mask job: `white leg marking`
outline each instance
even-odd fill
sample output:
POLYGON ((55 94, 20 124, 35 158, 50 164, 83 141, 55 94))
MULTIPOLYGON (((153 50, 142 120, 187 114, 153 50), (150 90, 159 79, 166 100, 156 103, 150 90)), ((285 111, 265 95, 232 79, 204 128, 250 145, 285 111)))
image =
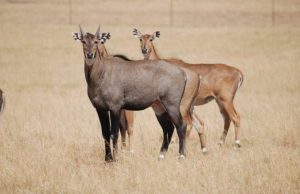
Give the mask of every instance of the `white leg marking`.
POLYGON ((161 160, 163 160, 165 156, 162 154, 160 154, 158 159, 161 160))
POLYGON ((205 146, 203 149, 202 147, 202 153, 205 154, 209 151, 208 150, 205 146))
POLYGON ((235 148, 240 148, 241 146, 240 140, 236 140, 235 143, 235 148))

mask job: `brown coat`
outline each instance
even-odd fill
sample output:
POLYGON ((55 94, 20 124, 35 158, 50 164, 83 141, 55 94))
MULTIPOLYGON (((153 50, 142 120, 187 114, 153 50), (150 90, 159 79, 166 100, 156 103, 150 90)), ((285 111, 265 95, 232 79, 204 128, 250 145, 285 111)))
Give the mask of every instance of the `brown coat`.
MULTIPOLYGON (((222 144, 225 140, 231 121, 233 121, 235 128, 235 142, 238 147, 240 147, 240 118, 233 104, 234 97, 238 88, 242 85, 243 80, 243 76, 242 72, 238 69, 234 67, 228 65, 222 64, 190 64, 178 59, 169 59, 167 61, 180 67, 183 67, 191 70, 194 72, 198 73, 201 79, 201 83, 198 92, 195 105, 202 105, 207 103, 214 99, 215 99, 219 107, 221 113, 224 119, 224 129, 223 133, 221 137, 220 144, 222 144)), ((160 37, 160 32, 156 32, 152 35, 146 34, 142 34, 136 29, 133 30, 133 35, 139 38, 140 42, 141 50, 143 54, 145 59, 154 60, 160 59, 153 44, 153 39, 160 37)))
POLYGON ((85 75, 88 87, 88 95, 92 104, 96 109, 100 120, 103 136, 105 140, 106 160, 116 159, 117 149, 117 144, 120 125, 120 114, 122 109, 133 110, 142 110, 148 107, 157 101, 161 102, 176 127, 179 138, 179 153, 182 158, 185 154, 185 133, 186 125, 183 121, 180 111, 180 104, 186 84, 186 74, 181 69, 162 60, 144 61, 146 60, 134 61, 126 61, 120 58, 108 57, 102 57, 99 50, 98 46, 100 39, 99 27, 95 35, 88 33, 84 33, 80 27, 80 33, 73 33, 74 40, 81 40, 85 59, 85 75), (110 150, 110 137, 112 138, 113 144, 113 156, 110 150), (111 131, 109 121, 107 114, 108 110, 111 115, 111 131))

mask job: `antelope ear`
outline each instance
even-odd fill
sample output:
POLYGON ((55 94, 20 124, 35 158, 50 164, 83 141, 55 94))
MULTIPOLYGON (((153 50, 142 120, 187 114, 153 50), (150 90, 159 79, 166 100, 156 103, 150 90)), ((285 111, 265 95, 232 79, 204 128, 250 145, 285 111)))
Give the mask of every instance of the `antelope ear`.
POLYGON ((142 34, 135 28, 133 30, 133 36, 139 38, 140 38, 142 34))
POLYGON ((111 36, 109 32, 107 33, 102 33, 100 39, 99 39, 101 43, 102 44, 103 44, 107 41, 106 40, 110 39, 111 36))
POLYGON ((73 32, 72 35, 74 40, 77 41, 81 41, 83 37, 81 33, 75 32, 73 32))
POLYGON ((159 38, 160 36, 160 31, 155 31, 157 32, 154 32, 152 36, 152 40, 156 39, 154 38, 159 38))

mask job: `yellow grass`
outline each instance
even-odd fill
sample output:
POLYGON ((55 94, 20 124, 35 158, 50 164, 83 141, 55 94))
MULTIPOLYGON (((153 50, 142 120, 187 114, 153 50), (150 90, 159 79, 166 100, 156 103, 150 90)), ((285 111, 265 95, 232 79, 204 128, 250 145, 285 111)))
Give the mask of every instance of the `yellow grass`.
POLYGON ((93 1, 89 2, 73 1, 73 24, 68 24, 68 2, 26 1, 0 1, 0 86, 5 92, 7 101, 5 110, 0 119, 0 193, 238 193, 300 193, 300 187, 300 121, 300 50, 299 5, 296 0, 278 1, 275 8, 278 13, 275 18, 275 26, 271 27, 271 2, 230 0, 222 2, 216 1, 174 1, 174 26, 169 28, 169 2, 153 1, 93 1), (196 108, 196 112, 206 121, 209 155, 201 155, 199 139, 194 131, 187 143, 187 158, 183 161, 178 161, 178 143, 172 144, 164 161, 157 161, 161 140, 162 132, 151 109, 135 113, 133 154, 120 152, 119 162, 108 164, 104 162, 104 145, 97 115, 87 96, 83 68, 83 55, 80 43, 72 41, 71 31, 77 31, 80 21, 86 30, 94 32, 98 23, 102 23, 102 30, 112 32, 112 39, 107 42, 107 47, 110 53, 122 53, 134 59, 141 59, 138 40, 131 36, 132 27, 138 27, 143 32, 161 31, 161 38, 157 39, 156 44, 161 56, 181 58, 189 62, 221 62, 233 65, 241 69, 245 76, 245 80, 236 97, 235 104, 241 116, 242 150, 233 150, 233 126, 231 126, 226 143, 221 149, 217 144, 223 128, 223 121, 215 102, 196 108))

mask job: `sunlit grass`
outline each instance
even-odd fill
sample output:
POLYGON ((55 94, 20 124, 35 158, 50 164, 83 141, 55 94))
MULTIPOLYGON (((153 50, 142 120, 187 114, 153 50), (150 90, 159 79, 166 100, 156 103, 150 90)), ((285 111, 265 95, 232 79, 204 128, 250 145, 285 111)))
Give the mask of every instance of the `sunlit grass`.
MULTIPOLYGON (((238 25, 232 28, 225 26, 212 27, 209 25, 189 28, 175 27, 171 29, 166 26, 156 27, 149 26, 147 21, 145 27, 140 27, 140 31, 150 33, 157 30, 161 30, 161 37, 154 41, 162 57, 179 57, 189 62, 221 62, 233 65, 242 70, 245 76, 245 82, 236 95, 235 104, 241 116, 242 143, 243 147, 238 151, 233 148, 233 126, 231 126, 225 145, 220 148, 217 144, 223 128, 223 121, 215 102, 196 108, 196 112, 206 121, 209 154, 205 156, 201 154, 198 136, 193 132, 187 143, 187 158, 183 161, 178 161, 178 143, 172 143, 164 161, 157 161, 161 140, 162 131, 151 109, 135 113, 133 154, 120 150, 118 162, 108 164, 104 163, 104 145, 97 115, 86 94, 86 85, 84 77, 82 48, 80 44, 72 40, 71 32, 79 30, 77 25, 57 24, 42 22, 35 24, 31 15, 10 11, 1 20, 0 35, 0 86, 6 94, 6 108, 0 119, 0 193, 234 193, 300 193, 300 170, 299 166, 300 154, 299 144, 300 126, 298 118, 300 118, 300 65, 300 46, 299 28, 269 27, 260 28, 244 25, 238 25), (29 16, 24 24, 19 22, 24 15, 29 16)), ((133 37, 131 32, 133 25, 102 25, 102 31, 111 31, 112 37, 106 44, 110 53, 122 53, 133 59, 141 59, 138 40, 133 37)), ((1 9, 20 10, 20 5, 5 5, 1 9)), ((85 24, 86 31, 95 32, 97 25, 85 24)), ((220 6, 211 2, 208 7, 210 11, 219 10, 220 6)), ((62 8, 49 10, 45 14, 52 11, 61 12, 62 8)), ((26 10, 35 4, 26 4, 26 10)), ((250 4, 250 8, 256 8, 255 4, 250 4)), ((58 19, 65 16, 60 14, 58 19)))

